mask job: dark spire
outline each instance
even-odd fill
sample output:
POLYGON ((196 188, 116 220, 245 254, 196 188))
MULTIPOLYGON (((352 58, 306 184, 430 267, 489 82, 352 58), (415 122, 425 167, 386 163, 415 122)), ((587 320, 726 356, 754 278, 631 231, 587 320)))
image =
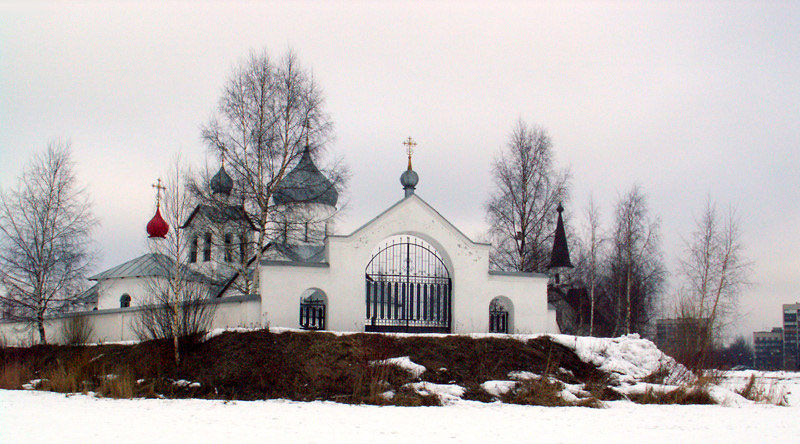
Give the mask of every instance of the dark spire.
POLYGON ((560 202, 557 208, 558 216, 550 264, 548 265, 548 269, 557 268, 573 268, 573 265, 570 260, 569 252, 562 215, 563 207, 560 202))

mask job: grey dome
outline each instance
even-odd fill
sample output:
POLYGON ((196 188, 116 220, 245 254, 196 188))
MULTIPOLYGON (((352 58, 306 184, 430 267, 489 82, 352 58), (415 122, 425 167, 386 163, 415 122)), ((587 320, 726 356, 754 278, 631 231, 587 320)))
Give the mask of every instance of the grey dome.
POLYGON ((274 202, 279 205, 286 205, 304 203, 317 203, 335 207, 338 201, 338 193, 332 183, 321 173, 312 160, 308 147, 306 147, 300 160, 293 170, 286 175, 273 195, 274 202))
POLYGON ((219 193, 227 196, 231 194, 233 187, 233 180, 227 173, 224 169, 224 166, 221 166, 219 170, 212 178, 210 182, 210 186, 213 194, 219 193))
POLYGON ((419 181, 418 175, 414 170, 409 169, 404 172, 400 177, 400 181, 404 188, 404 189, 411 188, 415 188, 419 181))

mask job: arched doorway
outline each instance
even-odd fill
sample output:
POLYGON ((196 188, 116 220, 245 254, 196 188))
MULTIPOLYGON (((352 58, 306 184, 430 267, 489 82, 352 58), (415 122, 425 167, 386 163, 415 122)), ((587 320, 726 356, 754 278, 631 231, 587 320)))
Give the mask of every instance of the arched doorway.
POLYGON ((452 299, 452 284, 449 272, 441 256, 432 245, 417 237, 405 235, 388 238, 374 253, 365 270, 366 292, 366 309, 365 330, 369 332, 428 332, 449 333, 451 329, 452 299))
POLYGON ((310 289, 305 291, 301 297, 300 303, 299 324, 302 329, 311 330, 325 330, 326 326, 327 297, 324 292, 318 289, 310 289))

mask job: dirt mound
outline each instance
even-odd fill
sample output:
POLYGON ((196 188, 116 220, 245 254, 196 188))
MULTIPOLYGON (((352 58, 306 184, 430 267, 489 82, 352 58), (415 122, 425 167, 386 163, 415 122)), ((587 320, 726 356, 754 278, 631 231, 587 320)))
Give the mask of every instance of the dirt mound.
POLYGON ((205 340, 198 338, 184 342, 182 364, 174 366, 171 342, 151 341, 135 345, 69 346, 42 346, 0 349, 3 365, 0 375, 0 388, 18 389, 22 387, 63 392, 95 392, 103 396, 122 397, 191 397, 246 400, 279 398, 304 401, 331 400, 340 402, 409 405, 434 405, 461 399, 547 405, 598 405, 599 401, 618 399, 622 396, 608 384, 615 378, 592 363, 585 362, 564 341, 541 335, 524 340, 510 337, 429 336, 366 334, 337 335, 332 333, 258 330, 247 332, 226 332, 205 340))

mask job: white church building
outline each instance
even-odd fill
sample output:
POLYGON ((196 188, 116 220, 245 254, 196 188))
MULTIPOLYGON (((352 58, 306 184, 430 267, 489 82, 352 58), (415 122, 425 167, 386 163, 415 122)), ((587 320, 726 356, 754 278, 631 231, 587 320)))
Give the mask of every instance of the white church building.
MULTIPOLYGON (((191 238, 188 256, 182 265, 190 279, 208 283, 209 295, 207 303, 216 305, 210 328, 278 328, 359 332, 456 333, 558 333, 555 310, 548 306, 548 278, 547 274, 492 271, 489 260, 491 245, 471 240, 415 192, 419 179, 410 162, 400 178, 405 196, 350 234, 337 234, 333 222, 339 195, 314 164, 307 148, 272 199, 282 214, 303 215, 300 219, 274 221, 279 234, 268 245, 259 264, 252 263, 246 272, 253 283, 248 295, 239 290, 243 272, 224 266, 226 262, 246 263, 254 255, 248 247, 256 230, 227 230, 228 225, 240 227, 247 217, 243 208, 225 204, 222 211, 199 205, 180 229, 191 238)), ((165 278, 176 263, 165 256, 150 253, 90 277, 95 284, 82 295, 85 311, 56 316, 48 320, 46 327, 50 343, 62 341, 60 325, 78 315, 91 320, 93 343, 136 340, 134 329, 137 313, 147 307, 152 279, 165 278)), ((0 334, 9 344, 30 341, 32 331, 19 323, 0 322, 0 334)), ((216 199, 224 203, 234 187, 233 181, 222 166, 209 184, 216 199)), ((149 232, 169 229, 158 226, 159 213, 148 226, 149 232)))

